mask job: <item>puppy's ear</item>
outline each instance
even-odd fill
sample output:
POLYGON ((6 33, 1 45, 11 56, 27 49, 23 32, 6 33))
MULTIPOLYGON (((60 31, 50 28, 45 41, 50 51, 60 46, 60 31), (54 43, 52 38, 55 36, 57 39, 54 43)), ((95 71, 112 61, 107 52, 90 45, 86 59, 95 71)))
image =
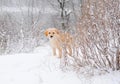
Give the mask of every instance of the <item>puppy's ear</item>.
POLYGON ((47 30, 44 32, 45 36, 48 36, 48 31, 47 30))
POLYGON ((59 30, 55 30, 55 31, 58 35, 60 33, 59 30))

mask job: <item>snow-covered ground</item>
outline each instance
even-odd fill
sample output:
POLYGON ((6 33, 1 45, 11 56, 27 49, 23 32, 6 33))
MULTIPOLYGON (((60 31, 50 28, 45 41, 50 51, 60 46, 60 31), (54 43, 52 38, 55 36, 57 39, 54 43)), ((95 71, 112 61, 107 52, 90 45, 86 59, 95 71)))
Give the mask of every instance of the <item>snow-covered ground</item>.
POLYGON ((0 56, 0 84, 120 84, 120 73, 119 71, 113 72, 103 75, 98 75, 91 77, 87 77, 82 75, 78 78, 75 73, 71 72, 66 72, 66 73, 61 71, 59 67, 60 59, 51 55, 51 50, 49 46, 42 46, 37 48, 36 48, 34 52, 33 53, 25 54, 20 54, 10 55, 0 56))

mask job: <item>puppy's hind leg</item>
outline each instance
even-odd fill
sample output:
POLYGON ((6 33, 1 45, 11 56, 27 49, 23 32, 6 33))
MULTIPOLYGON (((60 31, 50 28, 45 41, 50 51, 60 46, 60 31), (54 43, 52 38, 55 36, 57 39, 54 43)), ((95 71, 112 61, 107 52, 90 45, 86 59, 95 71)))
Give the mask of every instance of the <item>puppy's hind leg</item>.
POLYGON ((68 45, 67 48, 67 52, 69 56, 72 56, 72 49, 70 45, 68 45))

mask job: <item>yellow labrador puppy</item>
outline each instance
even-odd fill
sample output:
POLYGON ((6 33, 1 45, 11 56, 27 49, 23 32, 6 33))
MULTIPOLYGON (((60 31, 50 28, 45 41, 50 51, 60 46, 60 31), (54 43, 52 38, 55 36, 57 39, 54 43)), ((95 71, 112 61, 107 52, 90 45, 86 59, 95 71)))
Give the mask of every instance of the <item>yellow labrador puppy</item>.
POLYGON ((72 47, 71 49, 72 45, 72 36, 71 38, 70 34, 66 33, 61 33, 58 29, 54 28, 47 28, 49 29, 45 30, 44 34, 47 35, 45 36, 49 38, 53 53, 54 56, 57 55, 57 51, 58 51, 58 55, 60 59, 62 57, 63 49, 63 45, 65 45, 65 48, 67 52, 71 57, 72 53, 72 47))

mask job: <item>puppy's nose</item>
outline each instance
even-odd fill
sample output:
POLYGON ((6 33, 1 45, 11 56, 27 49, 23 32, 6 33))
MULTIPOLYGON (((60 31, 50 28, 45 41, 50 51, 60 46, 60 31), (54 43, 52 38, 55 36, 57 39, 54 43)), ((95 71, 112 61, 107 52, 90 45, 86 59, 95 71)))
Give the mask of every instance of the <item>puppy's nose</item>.
POLYGON ((50 36, 51 39, 53 36, 50 36))

